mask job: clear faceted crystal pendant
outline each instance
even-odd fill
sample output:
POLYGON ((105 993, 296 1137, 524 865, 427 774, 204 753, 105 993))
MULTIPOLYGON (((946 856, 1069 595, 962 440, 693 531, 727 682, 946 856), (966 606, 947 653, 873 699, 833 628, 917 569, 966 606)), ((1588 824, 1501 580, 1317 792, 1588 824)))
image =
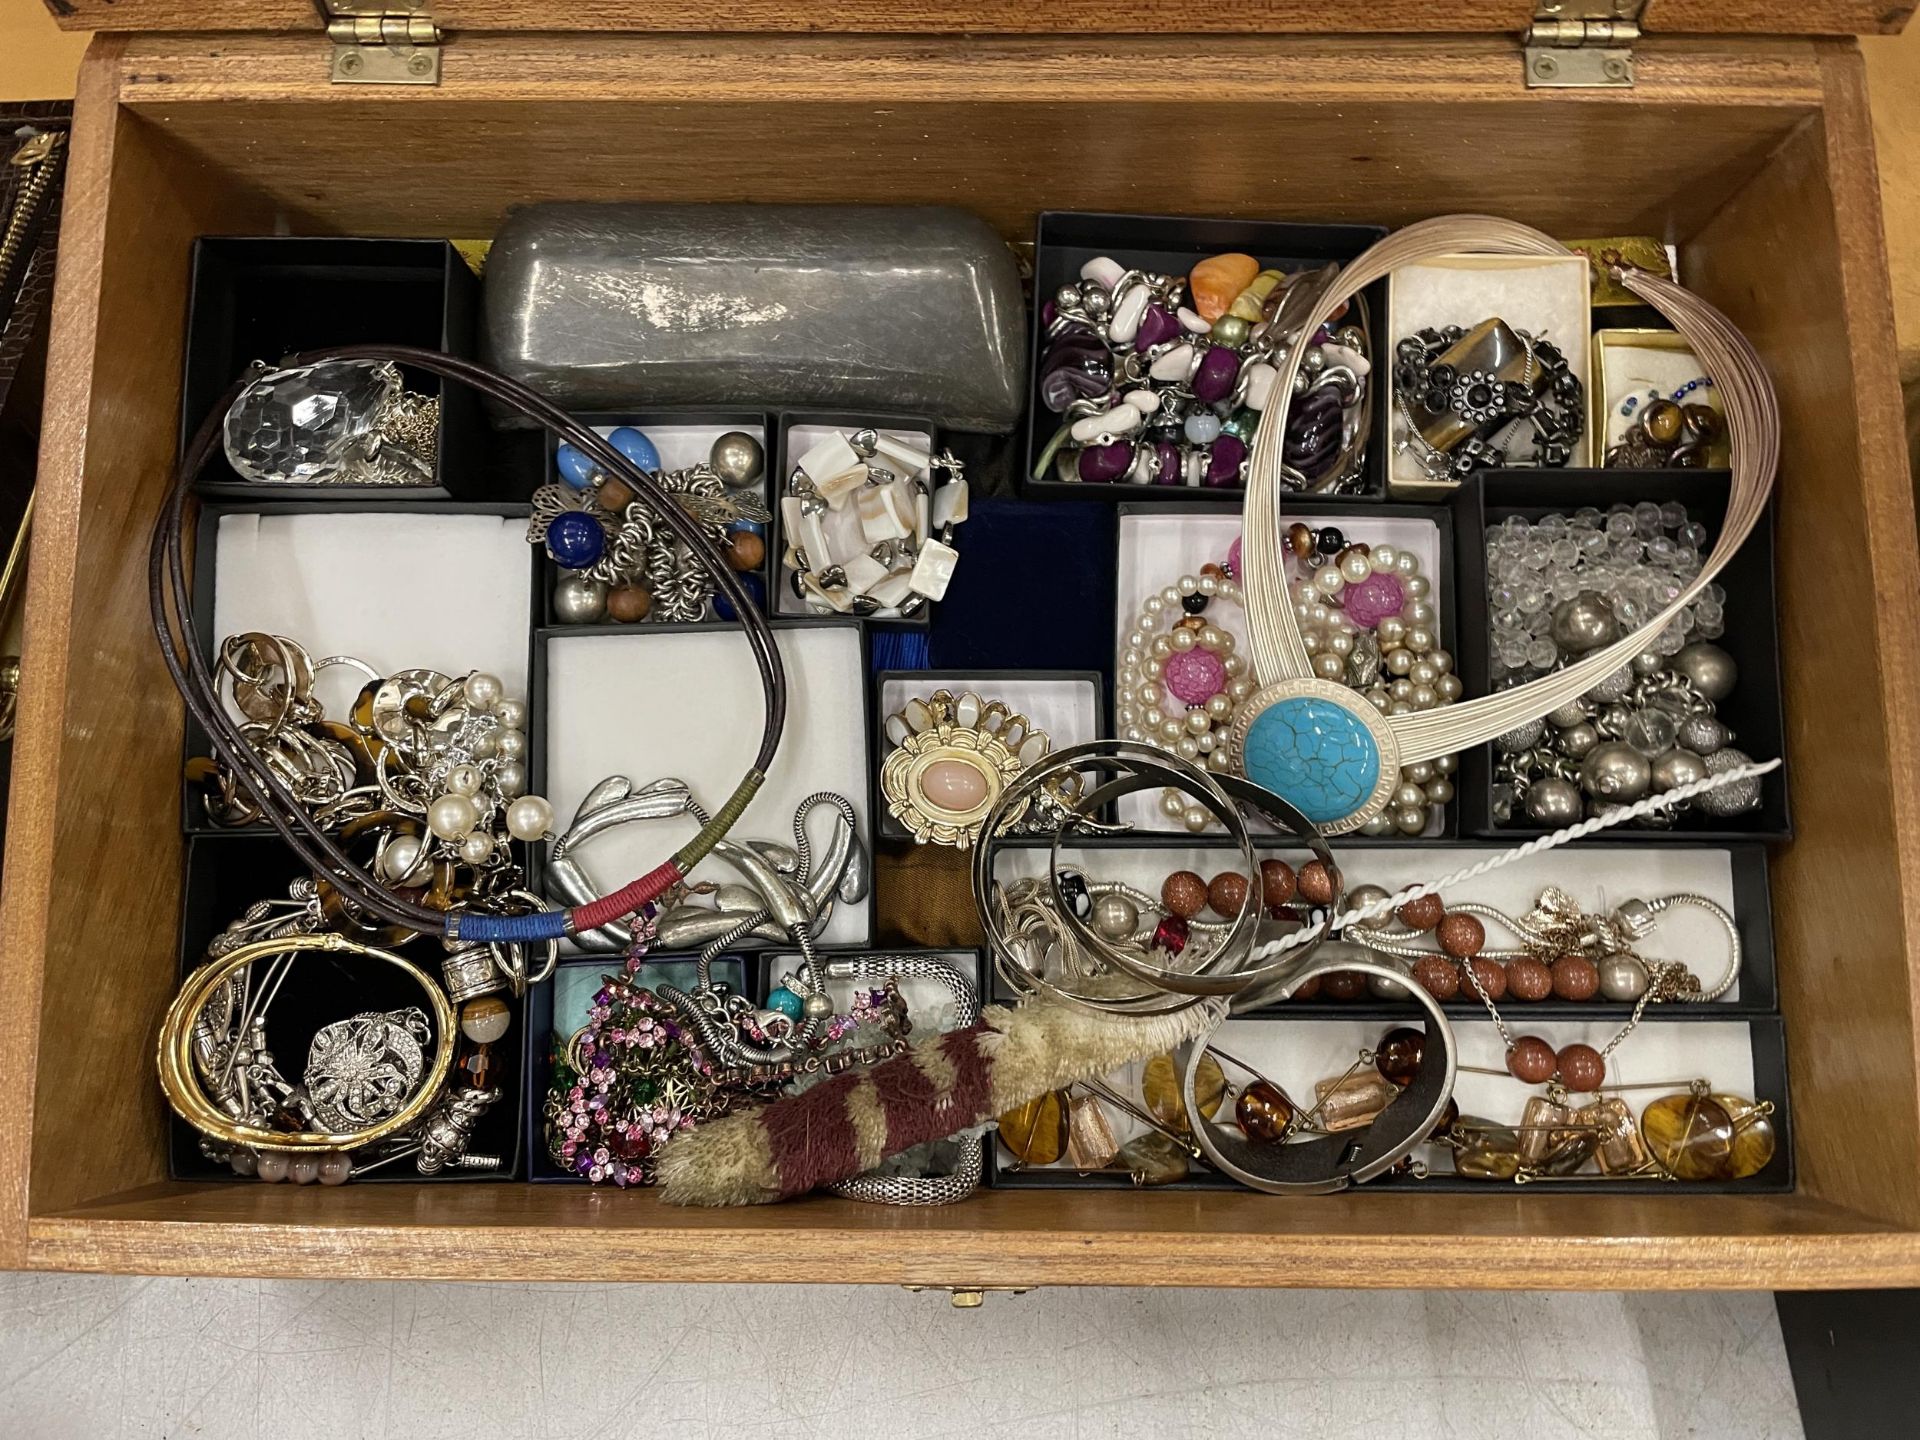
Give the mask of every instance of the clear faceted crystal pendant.
POLYGON ((1400 767, 1398 740, 1386 721, 1362 695, 1332 681, 1303 677, 1264 686, 1242 703, 1231 731, 1232 755, 1246 778, 1285 799, 1328 835, 1355 830, 1387 808, 1398 782, 1400 767))
POLYGON ((405 395, 398 369, 390 363, 330 362, 312 366, 262 372, 230 408, 224 423, 224 449, 235 471, 246 480, 269 484, 431 484, 437 428, 437 402, 405 395))

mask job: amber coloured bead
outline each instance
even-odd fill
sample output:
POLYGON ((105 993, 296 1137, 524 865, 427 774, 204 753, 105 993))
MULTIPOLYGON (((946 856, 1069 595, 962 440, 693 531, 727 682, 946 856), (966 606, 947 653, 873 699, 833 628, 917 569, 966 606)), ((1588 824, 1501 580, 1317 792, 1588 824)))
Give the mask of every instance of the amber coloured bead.
POLYGON ((1550 967, 1553 994, 1562 1000, 1577 1002, 1589 1000, 1599 991, 1599 976, 1597 967, 1584 956, 1568 954, 1557 958, 1550 967))
POLYGON ((1221 918, 1232 919, 1239 917, 1250 888, 1248 879, 1237 872, 1227 871, 1215 876, 1207 887, 1206 893, 1208 906, 1221 918))
POLYGON ((1293 555, 1302 560, 1310 559, 1315 554, 1315 543, 1312 530, 1303 523, 1295 522, 1289 525, 1286 534, 1286 542, 1293 555))
POLYGON ((1556 1057, 1556 1066, 1562 1082, 1568 1090, 1578 1093, 1596 1092, 1605 1081, 1606 1068, 1604 1057, 1594 1047, 1581 1043, 1573 1043, 1561 1048, 1556 1057))
POLYGON ((1434 929, 1445 915, 1444 903, 1439 895, 1429 894, 1411 899, 1399 907, 1396 913, 1402 924, 1417 932, 1425 932, 1434 929))
POLYGON ((1672 444, 1679 439, 1684 422, 1684 417, 1679 406, 1671 401, 1660 399, 1652 402, 1642 411, 1640 422, 1648 438, 1657 444, 1664 445, 1672 444))
POLYGON ((1382 1077, 1399 1087, 1406 1087, 1419 1075, 1424 1055, 1425 1033, 1410 1027, 1398 1027, 1385 1034, 1375 1048, 1375 1065, 1382 1077))
POLYGON ((1298 889, 1298 879, 1292 867, 1285 860, 1269 859, 1260 862, 1260 873, 1263 903, 1269 907, 1284 906, 1292 900, 1298 889))
POLYGON ((1725 1110, 1734 1122, 1734 1134, 1727 1178, 1734 1180, 1746 1179, 1766 1168, 1773 1158, 1777 1147, 1777 1136, 1771 1117, 1773 1106, 1769 1103, 1756 1104, 1736 1096, 1716 1094, 1710 1098, 1725 1110))
POLYGON ((1507 989, 1507 979, 1506 968, 1498 962, 1481 957, 1476 957, 1466 962, 1464 969, 1470 970, 1486 999, 1496 1003, 1505 996, 1507 989))
MULTIPOLYGON (((1189 1133, 1188 1115, 1182 1091, 1182 1075, 1170 1054, 1162 1054, 1149 1059, 1142 1071, 1142 1096, 1148 1111, 1165 1126, 1181 1134, 1189 1133)), ((1226 1087, 1225 1075, 1211 1053, 1201 1055, 1195 1079, 1194 1100, 1203 1118, 1212 1119, 1224 1102, 1226 1087)))
POLYGON ((1248 1139, 1263 1142, 1276 1142, 1285 1138, 1296 1116, 1296 1106, 1279 1088, 1264 1080, 1255 1080, 1242 1089, 1235 1102, 1235 1120, 1248 1139))
POLYGON ((1207 904, 1209 892, 1207 884, 1196 872, 1181 869, 1168 875, 1162 885, 1161 898, 1163 906, 1173 914, 1189 920, 1197 916, 1207 904))
POLYGON ((467 1050, 458 1061, 458 1081, 473 1089, 488 1089, 498 1077, 498 1067, 495 1062, 489 1044, 477 1044, 467 1050))
POLYGON ((1114 1158, 1113 1164, 1129 1172, 1136 1186, 1149 1187, 1174 1183, 1187 1178, 1191 1168, 1187 1152, 1167 1137, 1156 1132, 1149 1132, 1126 1143, 1114 1158))
POLYGON ((1465 1116, 1457 1119, 1452 1129, 1452 1138, 1455 1143, 1454 1169, 1457 1174, 1468 1178, 1502 1180, 1512 1180, 1520 1169, 1519 1137, 1512 1128, 1478 1117, 1465 1116))
POLYGON ((1438 1001, 1453 1000, 1460 992, 1461 982, 1458 967, 1442 956, 1424 956, 1414 963, 1412 974, 1415 981, 1438 1001))
POLYGON ((1545 963, 1531 957, 1518 957, 1506 963, 1506 991, 1517 1000, 1532 1002, 1543 1000, 1552 993, 1552 972, 1545 963))
POLYGON ((1324 863, 1316 859, 1305 863, 1298 872, 1298 890, 1300 895, 1311 904, 1324 905, 1332 902, 1334 891, 1334 875, 1324 863))
POLYGON ((756 570, 765 559, 765 542, 759 535, 749 530, 737 530, 729 537, 726 549, 727 559, 731 568, 737 572, 748 572, 756 570))
POLYGON ((1708 1095, 1688 1092, 1659 1098, 1648 1105, 1641 1115, 1641 1133, 1655 1161, 1665 1170, 1681 1181, 1713 1181, 1732 1177, 1735 1123, 1723 1105, 1708 1095))
POLYGON ((1455 958, 1464 960, 1478 955, 1485 946, 1486 936, 1484 925, 1475 916, 1459 913, 1449 913, 1440 920, 1435 928, 1436 939, 1444 951, 1455 958))
POLYGON ((998 1120, 999 1133, 1004 1144, 1024 1164, 1037 1166, 1051 1164, 1059 1160, 1065 1152, 1069 1135, 1068 1098, 1061 1092, 1048 1092, 1000 1116, 998 1120))
POLYGON ((1541 1084, 1551 1079, 1557 1063, 1555 1052, 1547 1042, 1539 1037, 1529 1035, 1517 1037, 1507 1054, 1506 1061, 1509 1072, 1517 1079, 1528 1084, 1541 1084))

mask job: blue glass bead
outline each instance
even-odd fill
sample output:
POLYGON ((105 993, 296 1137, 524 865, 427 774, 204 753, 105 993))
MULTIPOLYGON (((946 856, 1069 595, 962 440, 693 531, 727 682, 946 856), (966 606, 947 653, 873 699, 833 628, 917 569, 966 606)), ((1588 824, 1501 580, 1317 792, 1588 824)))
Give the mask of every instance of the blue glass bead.
POLYGON ((605 548, 605 535, 598 520, 581 511, 568 511, 554 517, 547 527, 546 546, 549 555, 557 564, 576 570, 589 568, 601 558, 605 548))
POLYGON ((1317 825, 1339 821, 1361 809, 1371 797, 1381 776, 1379 745, 1362 717, 1334 702, 1313 697, 1289 697, 1274 702, 1254 718, 1244 740, 1244 767, 1247 778, 1281 796, 1317 825))
POLYGON ((728 533, 737 533, 746 532, 764 536, 767 526, 763 523, 745 519, 740 519, 730 523, 726 526, 728 533))
POLYGON ((660 457, 656 447, 643 433, 631 427, 620 427, 613 430, 608 437, 609 442, 626 458, 641 470, 647 472, 658 472, 661 468, 660 457))
POLYGON ((565 483, 575 489, 586 489, 591 485, 595 467, 588 457, 569 443, 561 442, 557 448, 555 458, 556 468, 565 483))
POLYGON ((773 989, 768 998, 768 1007, 796 1021, 800 1019, 804 1010, 802 997, 783 986, 773 989))
MULTIPOLYGON (((737 576, 751 598, 756 608, 765 612, 765 594, 764 585, 759 575, 751 573, 745 573, 737 576)), ((729 621, 737 618, 735 608, 724 594, 716 593, 714 597, 714 610, 719 619, 729 621)))

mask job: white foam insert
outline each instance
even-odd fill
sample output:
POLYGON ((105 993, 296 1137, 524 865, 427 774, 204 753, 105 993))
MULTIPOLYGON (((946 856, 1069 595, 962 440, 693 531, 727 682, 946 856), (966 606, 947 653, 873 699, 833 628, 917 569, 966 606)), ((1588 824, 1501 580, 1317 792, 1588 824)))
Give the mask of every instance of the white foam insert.
MULTIPOLYGON (((958 1028, 958 1013, 953 997, 945 985, 927 976, 900 976, 897 985, 907 1005, 912 1026, 910 1040, 958 1028)), ((978 952, 969 951, 915 951, 909 952, 916 957, 942 961, 954 966, 973 986, 982 1006, 986 1002, 978 952)), ((839 1013, 846 1011, 856 989, 877 989, 883 979, 862 977, 856 980, 829 979, 827 989, 839 1013)), ((768 974, 768 989, 801 970, 798 952, 777 951, 772 954, 768 974)), ((873 953, 883 956, 894 952, 878 950, 873 953)))
MULTIPOLYGON (((1587 912, 1607 913, 1628 899, 1651 900, 1678 893, 1698 894, 1737 916, 1731 852, 1722 848, 1612 847, 1535 854, 1444 892, 1449 902, 1479 902, 1516 916, 1524 914, 1549 884, 1565 890, 1587 912)), ((1062 859, 1097 880, 1123 881, 1157 897, 1167 874, 1188 869, 1209 880, 1223 871, 1245 869, 1238 850, 1231 847, 1120 847, 1089 844, 1061 846, 1062 859)), ((1336 853, 1349 887, 1373 883, 1395 892, 1414 883, 1431 882, 1499 851, 1497 846, 1344 847, 1336 853)), ((1664 914, 1638 952, 1648 959, 1684 961, 1708 987, 1724 973, 1728 952, 1724 929, 1710 916, 1693 906, 1676 906, 1664 914)), ((1046 874, 1049 853, 1043 848, 1002 847, 996 854, 995 876, 1003 881, 1046 874)), ((1514 948, 1514 937, 1489 923, 1489 948, 1514 948)), ((1549 1003, 1530 1006, 1517 1002, 1502 1011, 1514 1015, 1551 1010, 1549 1003)), ((1296 866, 1309 856, 1283 846, 1296 866)), ((1724 1000, 1741 998, 1737 981, 1724 1000)), ((1261 846, 1263 858, 1273 853, 1272 846, 1261 846)))
MULTIPOLYGON (((1241 536, 1241 515, 1236 511, 1197 513, 1126 513, 1119 518, 1117 542, 1114 675, 1116 685, 1126 640, 1147 598, 1208 563, 1225 563, 1233 542, 1241 536)), ((1429 599, 1436 605, 1436 631, 1444 648, 1449 646, 1449 617, 1442 602, 1441 531, 1435 522, 1421 518, 1344 514, 1331 516, 1304 510, 1284 512, 1285 524, 1299 521, 1311 527, 1338 526, 1350 540, 1376 545, 1387 544, 1417 555, 1421 573, 1433 583, 1429 599)), ((1119 804, 1118 818, 1148 832, 1181 833, 1182 828, 1161 813, 1157 790, 1124 797, 1119 804)), ((1236 652, 1252 659, 1249 626, 1243 606, 1218 599, 1206 611, 1207 620, 1235 636, 1236 652)), ((1431 821, 1428 834, 1440 833, 1442 822, 1431 821)))
MULTIPOLYGON (((527 699, 532 567, 525 520, 485 514, 366 512, 277 514, 231 513, 220 516, 214 568, 214 643, 247 630, 282 635, 300 644, 315 661, 340 654, 356 657, 384 675, 406 668, 431 668, 456 677, 477 670, 498 675, 510 696, 527 699), (439 579, 456 558, 461 573, 446 590, 439 579)), ((366 681, 365 675, 344 666, 321 672, 314 690, 330 715, 340 716, 366 681)))
MULTIPOLYGON (((862 534, 855 497, 851 495, 841 509, 828 511, 822 518, 827 538, 835 556, 843 561, 847 556, 866 553, 870 548, 862 534)), ((845 425, 796 424, 787 430, 786 452, 781 461, 782 492, 800 458, 821 441, 833 435, 849 436, 866 427, 857 423, 845 425)), ((777 576, 776 614, 787 615, 811 615, 822 614, 794 595, 788 580, 789 570, 782 555, 777 576)), ((882 436, 933 452, 933 437, 930 430, 873 427, 882 436)), ((876 618, 898 617, 898 607, 888 606, 875 612, 876 618)), ((883 461, 876 461, 885 468, 894 468, 883 461)), ((924 468, 915 475, 925 476, 924 468)), ((902 480, 917 478, 903 475, 902 480)))
MULTIPOLYGON (((1099 738, 1105 729, 1099 702, 1099 686, 1090 678, 973 678, 941 672, 938 678, 891 677, 880 686, 880 721, 876 723, 876 743, 883 758, 892 747, 883 734, 884 718, 901 710, 910 698, 924 698, 943 688, 957 697, 970 690, 987 702, 997 699, 1047 733, 1055 751, 1099 738)), ((880 817, 884 834, 905 835, 909 832, 888 813, 880 817)))
MULTIPOLYGON (((718 811, 750 764, 760 735, 763 704, 757 670, 738 631, 718 630, 559 636, 547 641, 546 791, 563 831, 586 793, 608 775, 625 774, 640 786, 668 775, 684 780, 707 813, 718 811)), ((843 795, 858 813, 860 837, 871 853, 866 718, 862 712, 863 668, 859 627, 850 623, 793 628, 776 632, 789 686, 787 721, 768 779, 731 832, 732 838, 791 842, 794 810, 803 798, 821 789, 843 795)), ((595 838, 578 857, 590 873, 609 890, 651 869, 697 832, 695 821, 682 817, 620 826, 595 838)), ((819 939, 827 944, 866 944, 869 938, 869 905, 838 904, 819 939)), ((710 856, 694 870, 694 878, 733 884, 743 879, 726 861, 710 856)), ((809 832, 818 847, 830 832, 825 813, 815 813, 809 832)))
MULTIPOLYGON (((1661 1022, 1649 1019, 1608 1057, 1607 1085, 1645 1083, 1667 1087, 1628 1091, 1620 1096, 1636 1115, 1664 1093, 1683 1092, 1692 1078, 1708 1079, 1716 1092, 1756 1099, 1779 1099, 1755 1094, 1751 1027, 1741 1022, 1661 1022)), ((1315 1081, 1338 1078, 1355 1065, 1362 1047, 1372 1048, 1395 1022, 1374 1020, 1291 1021, 1246 1019, 1227 1021, 1211 1043, 1277 1085, 1305 1111, 1313 1106, 1315 1081)), ((1458 1074, 1454 1095, 1462 1114, 1507 1124, 1518 1124, 1527 1100, 1544 1092, 1505 1075, 1505 1049, 1497 1028, 1489 1021, 1456 1021, 1453 1026, 1459 1065, 1499 1070, 1498 1075, 1458 1074)), ((1575 1042, 1602 1048, 1620 1029, 1620 1021, 1534 1020, 1503 1009, 1515 1034, 1536 1034, 1558 1048, 1575 1042)), ((1143 1061, 1116 1070, 1107 1080, 1109 1087, 1139 1105, 1143 1061)), ((1115 1105, 1103 1104, 1116 1140, 1123 1144, 1150 1129, 1115 1105)), ((1429 1144, 1416 1152, 1442 1174, 1451 1171, 1449 1147, 1429 1144)), ((1237 1065, 1222 1063, 1226 1079, 1238 1089, 1250 1079, 1237 1065)), ((1233 1127, 1230 1097, 1215 1118, 1215 1124, 1233 1127)), ((1044 1168, 1072 1172, 1065 1160, 1044 1168)), ((1013 1158, 1002 1148, 1003 1163, 1013 1158)))
MULTIPOLYGON (((636 422, 628 426, 595 426, 593 431, 604 438, 617 428, 632 428, 641 432, 656 448, 664 471, 679 471, 708 462, 713 444, 721 435, 737 431, 754 436, 766 453, 767 437, 763 423, 751 422, 737 424, 636 422)), ((763 464, 761 480, 751 488, 765 498, 774 459, 768 455, 763 464)))
MULTIPOLYGON (((1393 354, 1399 341, 1423 329, 1457 325, 1470 329, 1492 316, 1502 318, 1511 326, 1556 346, 1566 357, 1573 373, 1588 387, 1590 364, 1590 273, 1584 257, 1458 256, 1443 257, 1400 267, 1390 276, 1389 307, 1394 335, 1386 353, 1393 354)), ((1391 450, 1390 480, 1396 485, 1431 486, 1416 452, 1391 450)), ((1390 435, 1405 427, 1393 391, 1393 366, 1382 366, 1391 412, 1390 435)), ((1515 428, 1512 455, 1518 460, 1532 457, 1530 429, 1520 426, 1515 428)), ((1590 465, 1585 426, 1573 441, 1572 468, 1590 465)))
MULTIPOLYGON (((1604 426, 1596 462, 1603 458, 1605 449, 1619 443, 1646 404, 1644 398, 1633 415, 1620 414, 1621 403, 1629 396, 1645 396, 1651 388, 1668 397, 1704 373, 1702 365, 1677 335, 1671 343, 1659 343, 1652 337, 1633 331, 1601 331, 1594 337, 1599 356, 1595 391, 1604 400, 1598 414, 1604 426)), ((1722 407, 1715 388, 1701 388, 1688 397, 1688 403, 1705 403, 1718 412, 1722 407)))

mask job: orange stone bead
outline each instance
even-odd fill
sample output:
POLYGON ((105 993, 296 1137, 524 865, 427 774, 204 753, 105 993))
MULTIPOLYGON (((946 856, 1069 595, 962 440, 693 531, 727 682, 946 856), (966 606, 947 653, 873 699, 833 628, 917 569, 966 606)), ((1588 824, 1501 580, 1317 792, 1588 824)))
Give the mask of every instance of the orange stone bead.
POLYGON ((607 595, 606 608, 608 618, 619 623, 636 623, 645 620, 650 613, 653 601, 651 593, 643 587, 635 585, 626 585, 614 589, 607 595))
POLYGON ((1468 961, 1467 966, 1479 984, 1480 989, 1489 1001, 1498 1002, 1507 992, 1508 984, 1506 968, 1494 961, 1478 957, 1468 961))
POLYGON ((1293 899, 1298 887, 1297 877, 1292 867, 1284 861, 1275 859, 1261 861, 1260 870, 1263 903, 1271 908, 1285 905, 1293 899))
POLYGON ((753 531, 741 530, 733 533, 729 538, 726 552, 729 565, 737 572, 748 572, 758 569, 765 557, 766 549, 764 540, 753 531))
POLYGON ((1577 1002, 1591 999, 1599 987, 1599 977, 1597 969, 1591 961, 1582 956, 1569 954, 1560 957, 1550 966, 1553 993, 1562 1000, 1577 1002))
POLYGON ((1334 890, 1334 875, 1323 862, 1317 859, 1308 862, 1301 867, 1298 873, 1298 889, 1301 896, 1312 904, 1325 905, 1332 901, 1334 890))
POLYGON ((1514 1077, 1527 1084, 1543 1084, 1552 1078, 1558 1064, 1555 1050, 1544 1040, 1535 1036, 1521 1036, 1516 1039, 1507 1055, 1507 1068, 1514 1077))
POLYGON ((1413 980, 1437 1000, 1444 1001, 1454 999, 1459 993, 1461 982, 1458 969, 1451 961, 1439 956, 1425 956, 1414 962, 1413 980))
POLYGON ((1342 1001, 1358 1000, 1367 994, 1367 976, 1359 972, 1349 971, 1332 971, 1323 976, 1322 991, 1326 998, 1342 1001))
POLYGON ((1474 916, 1450 912, 1441 919, 1435 929, 1436 937, 1442 949, 1457 959, 1466 959, 1478 955, 1486 944, 1486 932, 1483 923, 1474 916))
POLYGON ((1210 323, 1228 311, 1235 300, 1259 274, 1261 267, 1258 260, 1242 253, 1227 253, 1210 257, 1197 263, 1189 274, 1189 291, 1193 308, 1210 323))
POLYGON ((1245 876, 1231 871, 1216 875, 1207 888, 1207 902, 1214 912, 1224 918, 1231 919, 1238 917, 1246 900, 1250 886, 1245 876))
POLYGON ((1171 873, 1163 883, 1161 894, 1162 903, 1169 912, 1184 919, 1192 919, 1208 904, 1209 886, 1196 872, 1183 870, 1171 873))
POLYGON ((1431 931, 1445 915, 1444 903, 1440 896, 1433 894, 1420 896, 1401 905, 1396 912, 1402 924, 1417 932, 1431 931))
POLYGON ((1604 1082, 1606 1070, 1605 1060, 1594 1047, 1581 1043, 1574 1043, 1561 1048, 1556 1058, 1556 1066, 1562 1082, 1569 1091, 1585 1093, 1597 1091, 1604 1082))
POLYGON ((1552 973, 1546 964, 1532 957, 1519 957, 1507 962, 1505 979, 1508 993, 1518 1000, 1531 1002, 1542 1000, 1553 992, 1552 973))

